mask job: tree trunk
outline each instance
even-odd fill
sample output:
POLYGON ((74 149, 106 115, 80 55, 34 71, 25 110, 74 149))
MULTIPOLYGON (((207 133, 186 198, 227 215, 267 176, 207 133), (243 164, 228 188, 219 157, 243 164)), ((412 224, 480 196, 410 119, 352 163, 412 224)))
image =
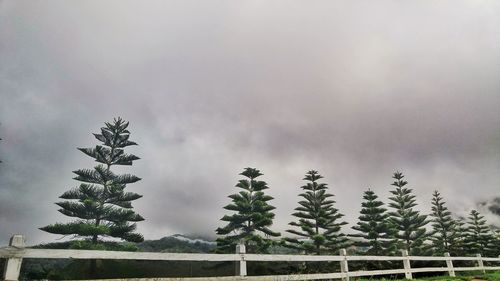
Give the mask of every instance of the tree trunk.
MULTIPOLYGON (((97 278, 97 260, 95 259, 91 259, 90 262, 90 278, 94 279, 97 278)), ((95 233, 92 237, 92 244, 95 245, 98 243, 98 235, 96 234, 95 233)), ((98 226, 99 226, 100 222, 100 219, 96 219, 95 225, 98 226)))

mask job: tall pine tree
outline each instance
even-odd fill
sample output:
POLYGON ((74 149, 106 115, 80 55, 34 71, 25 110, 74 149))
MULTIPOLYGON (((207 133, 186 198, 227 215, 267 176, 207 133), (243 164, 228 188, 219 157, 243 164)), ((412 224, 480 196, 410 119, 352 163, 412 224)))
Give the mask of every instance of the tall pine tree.
POLYGON ((370 189, 364 192, 363 198, 364 200, 361 205, 362 207, 357 225, 351 227, 358 232, 349 236, 359 238, 362 240, 357 240, 352 243, 359 248, 363 254, 372 255, 389 255, 395 253, 395 245, 393 237, 394 232, 387 220, 389 216, 383 202, 379 201, 377 195, 370 189))
POLYGON ((468 253, 475 254, 480 254, 487 255, 491 250, 491 241, 493 241, 493 237, 491 233, 491 230, 483 216, 476 210, 472 210, 469 215, 467 222, 465 237, 465 247, 468 253))
POLYGON ((317 171, 312 170, 307 173, 303 180, 307 181, 306 185, 300 187, 305 191, 298 196, 305 199, 298 202, 300 206, 294 209, 298 211, 292 214, 299 220, 289 224, 298 228, 298 230, 292 229, 286 231, 297 236, 300 238, 284 238, 285 246, 301 250, 307 253, 313 253, 319 255, 325 253, 337 253, 339 249, 346 247, 348 243, 347 237, 341 233, 341 226, 347 224, 347 222, 339 221, 343 214, 339 213, 338 209, 334 208, 335 201, 332 200, 333 195, 327 192, 328 187, 326 183, 317 183, 322 177, 317 171))
POLYGON ((100 164, 91 169, 81 169, 73 172, 77 175, 74 179, 81 182, 79 186, 62 194, 60 198, 66 200, 55 203, 60 207, 59 212, 67 216, 77 218, 77 220, 69 223, 59 223, 39 228, 50 233, 88 238, 94 243, 98 243, 100 237, 113 237, 132 242, 143 242, 143 236, 135 232, 137 222, 144 220, 143 217, 133 211, 131 202, 142 197, 136 193, 125 191, 126 185, 139 181, 138 177, 128 174, 115 174, 110 168, 119 165, 130 165, 139 158, 132 154, 125 154, 124 148, 138 144, 129 140, 130 132, 127 130, 129 123, 119 118, 110 123, 106 122, 105 127, 101 128, 100 134, 94 134, 95 138, 103 144, 97 145, 93 148, 77 148, 100 164))
POLYGON ((217 228, 216 233, 221 236, 217 240, 217 252, 233 252, 236 244, 241 242, 245 244, 248 252, 259 253, 266 253, 273 242, 269 237, 278 237, 280 233, 272 231, 269 227, 272 225, 275 214, 271 211, 276 208, 267 203, 274 198, 265 194, 264 190, 268 189, 267 183, 256 179, 262 175, 259 170, 253 168, 246 168, 240 175, 246 177, 237 183, 236 187, 240 188, 241 192, 228 196, 232 199, 232 203, 223 208, 236 213, 229 215, 225 215, 221 220, 228 223, 223 227, 217 228))
POLYGON ((432 201, 432 212, 430 216, 432 217, 431 221, 433 230, 429 239, 432 241, 434 254, 438 255, 442 255, 446 252, 457 255, 459 250, 458 244, 459 236, 459 227, 451 215, 451 213, 445 205, 445 202, 438 191, 434 191, 432 201))
POLYGON ((404 177, 401 172, 396 172, 393 176, 394 181, 391 185, 395 186, 395 190, 390 191, 393 196, 388 198, 391 202, 387 205, 393 210, 389 214, 389 221, 395 230, 394 236, 398 241, 398 246, 402 249, 408 250, 408 252, 415 255, 422 254, 423 249, 422 245, 426 237, 426 229, 423 227, 428 223, 426 215, 420 215, 419 211, 414 209, 417 205, 415 197, 412 193, 412 189, 405 187, 409 183, 403 179, 404 177))

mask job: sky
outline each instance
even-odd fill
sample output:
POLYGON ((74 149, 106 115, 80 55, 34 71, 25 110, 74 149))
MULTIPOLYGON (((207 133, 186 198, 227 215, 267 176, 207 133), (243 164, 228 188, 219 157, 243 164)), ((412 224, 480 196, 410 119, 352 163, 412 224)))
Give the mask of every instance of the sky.
POLYGON ((70 220, 57 211, 58 196, 79 184, 73 178, 72 170, 93 167, 96 163, 75 148, 98 145, 92 135, 107 121, 119 116, 130 122, 131 139, 140 144, 127 150, 141 157, 133 166, 117 169, 140 176, 142 180, 126 188, 145 196, 134 202, 135 210, 147 220, 138 224, 138 230, 149 240, 177 233, 194 234, 213 237, 233 193, 241 171, 247 166, 260 169, 274 199, 271 204, 277 207, 273 230, 284 232, 299 198, 304 174, 311 169, 319 171, 335 196, 336 206, 350 224, 343 230, 347 233, 359 214, 362 193, 370 187, 387 203, 394 171, 402 171, 417 196, 418 209, 429 214, 432 191, 439 190, 456 216, 465 216, 472 208, 479 208, 492 224, 500 225, 500 215, 491 205, 500 203, 500 136, 500 1, 490 1, 289 1, 250 0, 246 1, 96 1, 40 1, 0 0, 0 139, 0 244, 5 244, 13 233, 26 234, 28 244, 53 242, 62 237, 37 230, 41 226, 70 220))

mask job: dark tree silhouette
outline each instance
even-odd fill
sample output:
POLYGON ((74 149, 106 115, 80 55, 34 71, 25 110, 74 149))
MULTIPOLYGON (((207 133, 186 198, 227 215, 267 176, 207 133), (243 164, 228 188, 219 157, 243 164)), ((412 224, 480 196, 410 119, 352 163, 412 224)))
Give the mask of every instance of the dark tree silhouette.
POLYGON ((221 220, 228 223, 223 227, 217 228, 216 233, 221 236, 217 240, 217 252, 233 252, 237 243, 241 242, 246 245, 248 252, 261 253, 266 253, 273 242, 269 237, 278 237, 280 233, 272 231, 269 227, 272 225, 275 214, 271 211, 276 208, 268 203, 274 198, 265 194, 264 190, 268 189, 267 183, 256 179, 262 175, 259 170, 253 168, 246 168, 240 175, 246 177, 239 181, 236 186, 242 190, 238 193, 230 195, 232 203, 224 207, 224 209, 235 212, 233 214, 224 216, 221 220))
POLYGON ((74 179, 81 182, 78 187, 64 193, 59 197, 66 200, 55 203, 60 207, 59 212, 67 216, 77 218, 77 220, 69 223, 59 223, 39 228, 50 233, 90 238, 93 243, 97 243, 100 237, 107 236, 117 238, 132 242, 143 242, 143 236, 134 232, 136 228, 136 222, 143 221, 143 217, 133 211, 131 202, 142 197, 136 193, 125 191, 126 185, 139 181, 138 177, 128 174, 116 174, 110 169, 116 165, 130 165, 139 158, 132 154, 126 154, 123 148, 137 144, 129 140, 130 132, 127 130, 129 123, 119 118, 110 123, 105 122, 105 127, 101 128, 100 134, 93 134, 103 145, 97 145, 93 148, 77 148, 100 164, 92 169, 81 169, 73 172, 77 175, 74 179))
POLYGON ((377 196, 373 191, 369 189, 364 194, 363 198, 364 200, 361 205, 362 207, 357 225, 352 227, 357 233, 349 235, 352 237, 361 238, 361 240, 355 241, 352 243, 360 249, 363 254, 372 255, 387 255, 395 253, 395 244, 393 239, 394 231, 388 222, 388 218, 389 216, 383 202, 379 201, 377 196))
POLYGON ((469 215, 467 222, 465 237, 465 247, 468 253, 477 254, 481 254, 485 255, 492 251, 491 247, 493 247, 491 243, 494 239, 491 230, 483 216, 476 210, 472 210, 469 215))
POLYGON ((327 192, 328 187, 326 183, 317 183, 322 177, 317 171, 312 170, 307 173, 303 180, 307 181, 306 185, 300 187, 305 191, 299 195, 303 200, 298 202, 300 206, 294 209, 298 211, 292 214, 299 220, 289 223, 299 229, 290 229, 286 231, 297 236, 300 238, 284 238, 285 246, 293 248, 310 253, 314 253, 318 255, 325 253, 337 253, 339 249, 346 247, 348 244, 348 239, 341 231, 341 226, 347 224, 347 222, 339 221, 343 214, 339 213, 338 209, 334 208, 335 201, 332 200, 333 195, 327 192))
POLYGON ((456 221, 452 218, 451 213, 445 205, 443 199, 438 191, 434 191, 432 201, 432 213, 429 215, 432 217, 431 221, 433 230, 430 237, 433 245, 433 253, 437 255, 442 255, 447 252, 455 255, 460 249, 459 244, 459 226, 456 221))
POLYGON ((393 176, 394 181, 391 185, 395 186, 395 190, 391 190, 392 197, 389 197, 390 202, 388 206, 393 210, 389 214, 389 221, 394 229, 395 229, 394 236, 398 241, 398 247, 401 249, 406 249, 409 253, 417 255, 422 254, 423 248, 423 243, 427 236, 424 226, 428 223, 427 216, 421 214, 413 208, 418 205, 417 204, 411 189, 406 187, 407 181, 403 180, 404 176, 401 172, 396 172, 393 176))

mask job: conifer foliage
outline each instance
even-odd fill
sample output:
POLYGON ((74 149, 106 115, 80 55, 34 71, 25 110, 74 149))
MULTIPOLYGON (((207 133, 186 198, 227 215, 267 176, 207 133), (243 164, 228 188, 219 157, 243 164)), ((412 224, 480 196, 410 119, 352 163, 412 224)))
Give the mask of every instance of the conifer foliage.
POLYGON ((426 215, 422 215, 416 210, 414 208, 417 204, 415 199, 415 195, 412 194, 412 189, 406 187, 408 182, 404 180, 404 175, 400 172, 396 172, 393 176, 394 181, 391 185, 395 186, 395 190, 390 191, 393 196, 388 198, 391 202, 387 205, 393 210, 389 214, 389 219, 391 226, 395 229, 394 236, 398 241, 398 248, 408 250, 409 253, 417 255, 422 253, 422 245, 427 235, 424 226, 428 223, 426 215))
POLYGON ((124 191, 127 185, 138 181, 141 179, 131 174, 116 174, 110 169, 117 165, 130 165, 139 158, 132 154, 126 154, 124 148, 138 144, 129 140, 130 132, 127 130, 129 123, 120 118, 116 118, 112 123, 105 122, 105 127, 101 128, 100 134, 94 134, 95 138, 103 144, 97 145, 93 148, 77 148, 100 164, 91 169, 82 169, 74 171, 76 175, 75 180, 81 182, 79 186, 62 194, 60 198, 66 200, 56 203, 60 207, 59 212, 67 216, 78 219, 69 223, 56 223, 39 229, 55 234, 72 235, 79 237, 90 238, 93 243, 97 243, 100 237, 113 237, 132 242, 143 242, 143 236, 134 232, 136 228, 136 222, 143 221, 143 217, 133 211, 131 202, 143 196, 136 193, 124 191))
POLYGON ((493 237, 491 251, 491 257, 500 256, 500 229, 497 229, 493 231, 492 235, 493 237))
POLYGON ((236 244, 241 242, 245 244, 248 252, 261 253, 266 253, 273 242, 269 237, 278 237, 280 233, 272 231, 269 227, 273 224, 273 220, 275 215, 272 211, 276 208, 268 203, 274 198, 265 194, 263 191, 269 188, 266 182, 256 179, 263 175, 258 169, 252 168, 245 168, 241 175, 245 177, 238 182, 236 186, 242 190, 238 193, 228 196, 232 199, 232 203, 224 207, 224 209, 235 212, 233 214, 224 216, 221 220, 228 223, 223 227, 217 228, 216 233, 222 236, 217 239, 217 252, 233 252, 236 244))
POLYGON ((358 232, 349 236, 360 238, 362 239, 352 243, 359 248, 364 249, 362 253, 369 255, 388 255, 394 253, 394 241, 392 237, 394 232, 387 221, 389 216, 383 202, 379 201, 377 195, 370 189, 364 192, 363 198, 364 200, 361 205, 362 207, 357 225, 351 227, 358 232))
POLYGON ((298 202, 300 206, 294 209, 298 212, 292 213, 298 220, 289 224, 298 228, 286 231, 297 236, 300 238, 284 238, 285 246, 292 248, 319 255, 325 253, 337 253, 338 250, 347 246, 348 240, 345 235, 341 233, 341 226, 348 223, 339 220, 343 215, 334 207, 335 201, 331 199, 333 195, 327 192, 328 187, 326 183, 320 183, 317 181, 323 178, 317 171, 312 170, 307 173, 303 180, 308 182, 301 188, 305 191, 299 195, 304 199, 298 202))
POLYGON ((449 253, 456 254, 459 249, 458 245, 459 238, 458 225, 452 218, 451 213, 445 205, 445 202, 438 191, 434 191, 432 201, 432 213, 429 215, 433 218, 431 220, 433 231, 430 238, 431 242, 432 240, 434 254, 438 255, 442 255, 447 252, 449 253))
POLYGON ((476 210, 472 210, 469 215, 467 222, 465 237, 465 247, 469 253, 487 255, 491 250, 491 242, 494 240, 492 235, 491 230, 483 216, 476 210))

